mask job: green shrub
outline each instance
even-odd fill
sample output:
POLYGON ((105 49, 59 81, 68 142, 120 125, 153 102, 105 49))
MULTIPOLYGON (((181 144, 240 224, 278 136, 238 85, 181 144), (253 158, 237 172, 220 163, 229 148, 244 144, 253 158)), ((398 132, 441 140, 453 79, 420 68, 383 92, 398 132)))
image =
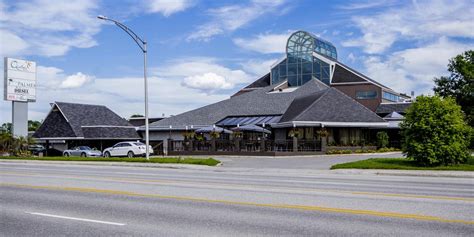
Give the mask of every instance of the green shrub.
POLYGON ((381 148, 376 151, 379 152, 390 152, 399 151, 401 150, 396 148, 390 147, 391 148, 386 147, 385 148, 381 148))
POLYGON ((388 134, 384 131, 380 131, 376 133, 377 147, 380 148, 385 148, 387 147, 389 143, 389 139, 388 134))
POLYGON ((326 154, 352 154, 352 151, 350 150, 340 150, 330 149, 332 150, 328 150, 327 149, 326 154))
POLYGON ((460 108, 452 98, 443 99, 437 96, 418 96, 416 100, 408 109, 404 120, 400 125, 403 138, 402 149, 409 159, 412 159, 420 165, 426 166, 459 164, 467 162, 470 155, 468 149, 470 135, 472 128, 468 126, 464 120, 464 116, 460 108))

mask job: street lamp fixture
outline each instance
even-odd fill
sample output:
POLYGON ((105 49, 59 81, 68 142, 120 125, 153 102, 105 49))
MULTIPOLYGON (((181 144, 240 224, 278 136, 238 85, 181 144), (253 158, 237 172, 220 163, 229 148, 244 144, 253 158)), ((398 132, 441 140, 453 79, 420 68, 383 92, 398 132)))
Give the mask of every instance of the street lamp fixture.
POLYGON ((142 51, 144 56, 144 79, 145 101, 145 130, 146 152, 146 159, 149 160, 149 126, 148 103, 148 92, 147 69, 147 41, 143 40, 129 28, 123 24, 115 20, 102 15, 98 15, 97 18, 103 20, 112 22, 124 31, 132 38, 142 51))

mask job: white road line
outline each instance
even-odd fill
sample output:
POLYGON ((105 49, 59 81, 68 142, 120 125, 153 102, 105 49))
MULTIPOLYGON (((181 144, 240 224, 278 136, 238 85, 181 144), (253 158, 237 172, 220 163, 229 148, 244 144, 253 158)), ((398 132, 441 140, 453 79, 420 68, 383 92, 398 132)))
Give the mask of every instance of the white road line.
POLYGON ((44 216, 49 217, 65 219, 74 220, 80 221, 97 223, 113 225, 122 226, 127 225, 123 223, 120 223, 104 221, 90 219, 71 217, 63 216, 50 214, 33 212, 24 212, 26 213, 34 215, 44 216))

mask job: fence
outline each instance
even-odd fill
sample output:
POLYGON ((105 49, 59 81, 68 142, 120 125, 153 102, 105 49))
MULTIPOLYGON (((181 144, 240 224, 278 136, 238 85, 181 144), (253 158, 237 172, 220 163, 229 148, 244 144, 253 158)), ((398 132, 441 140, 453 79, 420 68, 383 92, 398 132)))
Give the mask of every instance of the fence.
MULTIPOLYGON (((178 152, 183 151, 206 151, 229 152, 294 152, 294 140, 267 140, 263 141, 259 140, 239 140, 239 141, 220 139, 215 140, 195 141, 170 140, 169 147, 170 151, 174 151, 178 152)), ((297 152, 314 152, 321 151, 321 140, 297 140, 297 152)))

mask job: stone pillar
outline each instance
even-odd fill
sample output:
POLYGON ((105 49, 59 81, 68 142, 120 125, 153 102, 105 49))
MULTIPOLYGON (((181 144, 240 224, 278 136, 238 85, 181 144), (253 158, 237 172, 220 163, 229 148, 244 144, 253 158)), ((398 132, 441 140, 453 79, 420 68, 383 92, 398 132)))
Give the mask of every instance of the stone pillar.
POLYGON ((239 152, 240 152, 240 140, 241 139, 237 138, 234 140, 234 144, 235 148, 234 151, 239 152))
POLYGON ((192 139, 189 139, 189 143, 190 143, 189 147, 189 151, 194 151, 194 138, 190 138, 192 139))
POLYGON ((163 153, 165 156, 168 155, 169 147, 168 149, 169 140, 171 139, 166 139, 168 140, 163 140, 163 153))
POLYGON ((327 137, 321 137, 321 152, 326 153, 327 149, 327 137))
POLYGON ((293 152, 298 152, 298 139, 295 135, 293 138, 293 152))
POLYGON ((212 138, 211 143, 211 150, 213 151, 217 151, 216 146, 216 138, 212 138))

